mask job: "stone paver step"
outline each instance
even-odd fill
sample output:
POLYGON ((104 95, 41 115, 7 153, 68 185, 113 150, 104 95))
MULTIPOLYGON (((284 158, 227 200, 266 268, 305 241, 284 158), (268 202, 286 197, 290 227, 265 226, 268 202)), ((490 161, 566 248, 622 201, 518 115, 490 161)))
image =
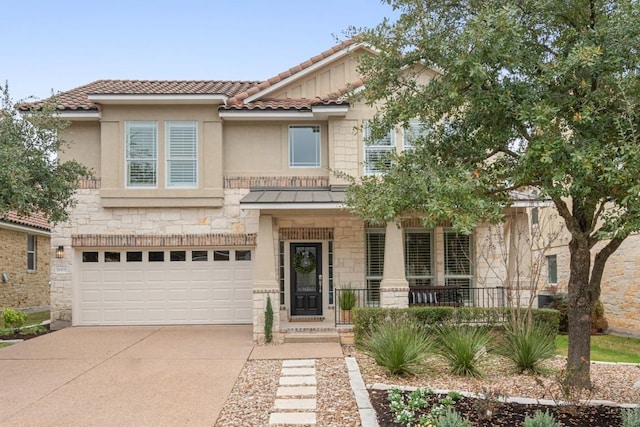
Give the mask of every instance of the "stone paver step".
POLYGON ((317 407, 317 402, 315 398, 311 399, 276 399, 274 403, 274 408, 278 410, 298 410, 315 411, 317 407))
POLYGON ((289 396, 315 396, 317 393, 317 387, 313 386, 282 386, 277 389, 276 396, 280 397, 289 396))
POLYGON ((299 425, 316 425, 316 412, 275 412, 270 414, 270 419, 269 421, 270 425, 284 425, 288 426, 299 425))
POLYGON ((290 376, 288 377, 281 377, 279 381, 279 385, 283 386, 290 385, 313 385, 313 386, 317 385, 317 380, 315 376, 290 376))
POLYGON ((301 367, 303 368, 282 368, 281 375, 284 376, 303 376, 316 375, 316 371, 314 367, 309 368, 305 367, 301 367))
POLYGON ((314 367, 315 365, 315 360, 313 359, 291 359, 289 360, 283 360, 282 364, 283 368, 288 367, 314 367))

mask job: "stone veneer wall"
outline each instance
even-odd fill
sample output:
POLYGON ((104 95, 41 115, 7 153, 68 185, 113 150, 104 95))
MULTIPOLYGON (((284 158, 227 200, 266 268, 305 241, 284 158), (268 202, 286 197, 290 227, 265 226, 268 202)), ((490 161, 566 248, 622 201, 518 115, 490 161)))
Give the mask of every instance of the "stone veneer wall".
POLYGON ((33 272, 27 270, 27 233, 22 231, 0 228, 0 273, 6 273, 10 279, 4 284, 0 279, 0 308, 5 307, 17 308, 45 306, 49 304, 50 256, 50 237, 42 235, 36 235, 36 268, 33 272))
POLYGON ((256 234, 258 229, 258 211, 244 211, 240 209, 239 200, 248 193, 249 189, 224 189, 224 206, 220 208, 113 208, 105 209, 101 206, 99 189, 79 189, 76 195, 77 204, 70 216, 71 220, 57 225, 52 232, 51 249, 61 245, 65 247, 64 259, 52 259, 51 288, 51 309, 54 328, 67 326, 71 323, 72 297, 72 289, 71 274, 73 270, 74 253, 72 246, 72 236, 83 235, 143 235, 147 237, 154 235, 207 235, 230 234, 256 234))
POLYGON ((605 316, 609 323, 609 327, 614 331, 640 335, 640 235, 636 234, 628 237, 614 254, 609 258, 603 276, 601 298, 605 311, 605 316))

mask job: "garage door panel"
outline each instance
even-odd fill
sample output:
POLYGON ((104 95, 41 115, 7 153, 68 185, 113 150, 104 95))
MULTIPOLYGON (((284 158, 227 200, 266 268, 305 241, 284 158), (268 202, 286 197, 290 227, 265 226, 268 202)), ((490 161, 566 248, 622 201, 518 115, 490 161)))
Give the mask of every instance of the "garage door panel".
POLYGON ((223 324, 252 322, 252 300, 253 262, 223 261, 214 261, 211 249, 207 261, 191 261, 191 254, 188 250, 186 262, 171 261, 167 255, 165 261, 149 262, 148 251, 142 251, 143 262, 104 262, 104 254, 98 255, 99 262, 81 263, 78 278, 79 324, 106 325, 129 324, 134 325, 157 324, 223 324))

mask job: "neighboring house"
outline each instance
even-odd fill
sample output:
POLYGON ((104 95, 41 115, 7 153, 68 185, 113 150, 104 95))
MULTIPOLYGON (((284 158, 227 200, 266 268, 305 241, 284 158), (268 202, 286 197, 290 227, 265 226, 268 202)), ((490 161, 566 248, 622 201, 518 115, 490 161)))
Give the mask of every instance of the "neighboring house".
MULTIPOLYGON (((600 299, 604 308, 610 331, 618 333, 638 335, 640 331, 640 317, 638 313, 640 306, 640 253, 638 249, 640 245, 640 236, 637 232, 628 237, 616 251, 609 258, 602 277, 600 299)), ((544 266, 541 276, 541 288, 550 287, 556 292, 566 293, 570 274, 570 255, 568 245, 571 237, 554 207, 550 207, 540 211, 539 215, 534 216, 547 230, 551 227, 559 231, 558 236, 546 251, 544 255, 544 266)), ((594 247, 595 252, 603 247, 606 242, 602 242, 594 247)))
POLYGON ((14 308, 37 307, 49 305, 50 295, 50 226, 46 219, 38 214, 28 217, 22 217, 12 212, 8 212, 4 217, 0 216, 0 308, 7 307, 14 308))
MULTIPOLYGON (((64 257, 53 259, 51 299, 53 325, 254 324, 254 339, 262 340, 265 303, 269 295, 275 308, 275 332, 282 320, 312 317, 334 322, 334 290, 345 285, 369 290, 366 303, 402 307, 408 304, 409 285, 453 285, 472 288, 481 276, 483 287, 501 286, 504 270, 487 265, 493 261, 477 255, 478 244, 491 228, 482 225, 473 235, 459 235, 445 225, 426 230, 417 219, 406 218, 378 227, 369 225, 342 209, 346 181, 329 172, 336 169, 354 176, 377 172, 370 161, 389 151, 410 148, 413 129, 397 129, 375 144, 365 145, 366 121, 375 114, 372 108, 343 96, 363 85, 356 69, 359 54, 373 54, 364 46, 347 41, 264 82, 216 81, 97 81, 58 95, 59 116, 71 121, 67 137, 73 144, 60 158, 73 158, 94 169, 96 178, 81 182, 69 221, 54 228, 51 247, 64 247, 64 257)), ((508 213, 517 221, 528 224, 526 211, 516 206, 508 213)))

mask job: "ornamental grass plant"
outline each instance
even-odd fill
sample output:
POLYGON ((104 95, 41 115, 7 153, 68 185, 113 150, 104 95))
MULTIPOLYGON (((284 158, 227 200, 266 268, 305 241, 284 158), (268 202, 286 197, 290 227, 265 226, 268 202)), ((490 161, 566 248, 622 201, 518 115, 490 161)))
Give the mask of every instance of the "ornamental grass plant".
POLYGON ((365 340, 363 347, 363 351, 375 360, 378 365, 386 369, 391 375, 404 376, 417 374, 424 371, 424 362, 434 351, 433 344, 427 332, 418 324, 405 318, 382 322, 376 327, 365 340))
POLYGON ((543 362, 554 357, 556 351, 555 340, 555 334, 551 329, 540 324, 519 324, 513 323, 505 328, 503 338, 500 345, 497 349, 498 353, 512 361, 520 373, 543 373, 542 361, 543 362))
POLYGON ((482 373, 479 366, 482 359, 487 353, 491 339, 489 328, 482 326, 458 325, 444 325, 437 328, 438 346, 438 353, 445 358, 454 374, 462 376, 481 377, 482 373))

